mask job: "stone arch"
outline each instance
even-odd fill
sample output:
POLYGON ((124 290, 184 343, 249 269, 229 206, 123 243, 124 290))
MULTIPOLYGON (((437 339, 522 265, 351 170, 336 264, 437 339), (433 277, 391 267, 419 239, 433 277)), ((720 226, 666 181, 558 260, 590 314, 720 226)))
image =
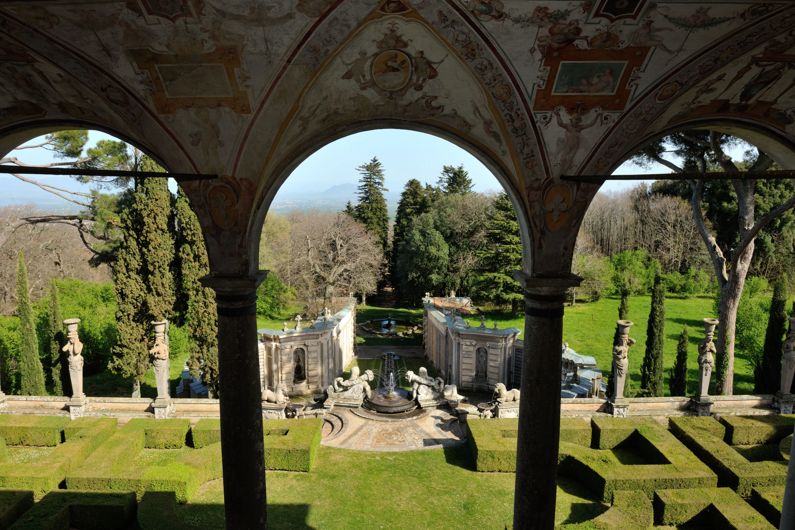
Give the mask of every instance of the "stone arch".
POLYGON ((275 173, 277 175, 268 188, 261 187, 258 192, 250 233, 248 250, 250 263, 258 264, 259 238, 265 218, 270 206, 278 191, 297 167, 312 154, 328 144, 347 136, 378 129, 394 128, 425 133, 438 137, 466 150, 485 165, 492 173, 511 199, 517 213, 524 252, 523 269, 527 272, 532 270, 531 263, 532 235, 528 221, 529 215, 522 197, 522 192, 511 182, 503 165, 496 161, 472 144, 446 131, 426 125, 410 123, 389 119, 383 119, 365 122, 353 123, 341 129, 329 132, 321 132, 316 138, 305 143, 299 151, 287 154, 275 173))

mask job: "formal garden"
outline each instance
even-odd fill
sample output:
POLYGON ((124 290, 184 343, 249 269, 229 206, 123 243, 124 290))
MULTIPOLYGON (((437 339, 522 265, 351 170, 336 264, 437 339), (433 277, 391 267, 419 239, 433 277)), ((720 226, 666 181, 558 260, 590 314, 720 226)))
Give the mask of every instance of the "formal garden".
MULTIPOLYGON (((697 526, 713 528, 764 529, 778 526, 794 416, 673 417, 669 419, 562 418, 556 523, 563 528, 625 528, 697 526)), ((218 420, 131 420, 121 425, 115 418, 83 418, 71 421, 62 417, 4 416, 0 416, 0 524, 10 529, 77 528, 91 530, 161 528, 164 520, 175 528, 224 528, 218 420)), ((433 520, 436 528, 500 528, 511 525, 517 420, 469 420, 469 443, 445 450, 365 453, 321 446, 321 419, 266 421, 264 427, 269 510, 272 528, 347 528, 373 525, 373 513, 387 527, 397 524, 412 527, 417 520, 433 520)))

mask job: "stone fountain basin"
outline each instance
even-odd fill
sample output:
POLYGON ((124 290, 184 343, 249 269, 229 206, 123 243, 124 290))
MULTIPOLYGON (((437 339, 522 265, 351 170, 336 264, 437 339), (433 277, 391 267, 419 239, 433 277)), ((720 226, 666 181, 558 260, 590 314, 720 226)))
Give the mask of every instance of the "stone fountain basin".
POLYGON ((406 412, 416 408, 416 402, 412 400, 409 392, 401 388, 396 388, 392 394, 388 394, 384 389, 380 389, 374 392, 371 399, 366 399, 363 406, 368 409, 379 413, 392 414, 406 412))

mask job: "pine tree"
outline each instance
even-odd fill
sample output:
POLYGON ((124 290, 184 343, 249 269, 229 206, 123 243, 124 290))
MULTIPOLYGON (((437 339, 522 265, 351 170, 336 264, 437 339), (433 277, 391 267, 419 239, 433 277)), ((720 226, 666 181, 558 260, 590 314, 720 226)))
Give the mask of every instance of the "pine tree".
POLYGON ((629 303, 629 299, 630 291, 627 289, 621 289, 621 295, 619 307, 618 311, 619 315, 619 320, 628 320, 629 303))
POLYGON ((217 317, 214 291, 201 285, 200 278, 209 273, 209 262, 198 218, 190 208, 188 199, 180 189, 175 202, 175 223, 178 240, 179 284, 179 291, 185 297, 186 303, 184 318, 192 348, 188 362, 191 373, 197 376, 200 370, 212 396, 217 395, 218 379, 217 317))
POLYGON ((787 328, 787 320, 786 307, 787 295, 786 280, 783 276, 775 282, 766 332, 762 356, 754 371, 755 383, 755 393, 773 393, 779 390, 781 369, 782 348, 787 328))
POLYGON ((473 184, 472 180, 462 164, 458 166, 444 165, 438 181, 438 185, 445 194, 464 194, 472 192, 473 184))
POLYGON ((20 346, 20 359, 19 363, 20 379, 20 393, 24 395, 41 396, 46 394, 44 375, 42 364, 39 355, 39 349, 34 316, 29 293, 28 275, 23 253, 19 251, 18 258, 17 289, 17 314, 19 318, 20 346))
POLYGON ((413 305, 418 304, 425 291, 437 291, 443 286, 449 258, 449 248, 443 237, 433 226, 433 218, 427 213, 420 216, 411 224, 399 249, 398 265, 398 274, 401 279, 400 290, 407 301, 413 305))
POLYGON ((477 297, 500 305, 511 304, 512 313, 516 313, 523 296, 521 286, 513 277, 513 272, 522 268, 522 245, 517 217, 511 200, 505 193, 501 193, 495 199, 486 223, 486 239, 489 243, 476 250, 476 254, 479 262, 478 273, 474 287, 477 297))
POLYGON ((656 275, 652 292, 651 307, 647 328, 646 350, 641 371, 641 387, 644 393, 649 396, 663 396, 663 353, 664 331, 664 313, 665 293, 661 275, 656 275))
POLYGON ((398 291, 401 280, 398 275, 398 269, 397 265, 400 247, 403 243, 413 220, 430 209, 430 200, 427 191, 417 179, 411 179, 406 184, 402 193, 397 207, 392 240, 392 249, 390 267, 390 275, 392 284, 398 291))
POLYGON ((687 391, 687 368, 688 346, 688 332, 686 326, 680 334, 677 346, 677 352, 675 364, 671 369, 669 380, 669 388, 671 396, 685 396, 687 391))
POLYGON ((388 227, 389 223, 387 203, 384 194, 387 190, 384 184, 385 180, 383 167, 380 161, 375 157, 369 162, 357 167, 360 177, 358 191, 358 201, 353 209, 354 213, 353 217, 364 225, 368 231, 377 239, 384 252, 384 255, 388 255, 388 227))
POLYGON ((143 380, 149 364, 147 341, 148 336, 146 303, 147 289, 142 273, 143 267, 142 255, 139 243, 139 235, 142 230, 139 210, 137 205, 144 201, 143 187, 137 181, 134 189, 125 195, 122 201, 120 221, 123 238, 113 270, 114 284, 118 306, 117 315, 117 341, 109 367, 113 372, 133 380, 133 397, 140 397, 140 384, 143 380))
POLYGON ((50 387, 53 395, 58 396, 64 395, 63 382, 63 378, 65 374, 65 363, 64 363, 62 347, 64 343, 63 322, 61 313, 57 287, 54 282, 51 285, 50 296, 49 327, 47 338, 50 347, 49 370, 50 387))

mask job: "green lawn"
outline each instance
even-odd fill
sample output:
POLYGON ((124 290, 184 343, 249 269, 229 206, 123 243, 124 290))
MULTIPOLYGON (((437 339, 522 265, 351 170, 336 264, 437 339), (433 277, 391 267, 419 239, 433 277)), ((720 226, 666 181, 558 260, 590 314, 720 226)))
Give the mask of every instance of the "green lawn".
MULTIPOLYGON (((446 529, 473 528, 493 529, 510 527, 513 515, 513 494, 515 475, 508 473, 478 473, 474 471, 469 450, 465 447, 455 449, 389 453, 365 453, 325 447, 321 447, 316 467, 311 473, 267 471, 267 488, 269 508, 269 528, 280 529, 312 528, 335 529, 368 528, 423 528, 446 529)), ((606 509, 575 481, 559 479, 556 517, 558 523, 580 522, 594 517, 606 509)), ((203 486, 192 502, 217 504, 223 501, 222 482, 218 479, 203 486)))
MULTIPOLYGON (((564 340, 578 353, 595 357, 600 368, 609 372, 612 361, 612 344, 618 310, 619 298, 611 297, 591 303, 579 303, 572 307, 566 305, 564 320, 564 340)), ((666 394, 668 373, 675 360, 678 337, 684 326, 688 327, 690 346, 688 364, 688 393, 695 392, 698 376, 697 345, 704 338, 702 318, 714 316, 712 297, 675 298, 668 296, 665 305, 665 331, 664 364, 666 369, 665 382, 666 394)), ((637 341, 631 349, 629 355, 633 388, 638 389, 640 381, 640 371, 646 343, 646 325, 650 309, 650 296, 635 296, 630 299, 629 317, 635 324, 629 335, 637 341)), ((735 393, 740 394, 753 392, 753 372, 747 356, 739 352, 735 361, 735 393)), ((485 312, 486 324, 490 328, 495 321, 499 327, 515 327, 524 331, 524 317, 497 312, 485 312)), ((471 325, 480 325, 479 316, 467 317, 471 325)))

